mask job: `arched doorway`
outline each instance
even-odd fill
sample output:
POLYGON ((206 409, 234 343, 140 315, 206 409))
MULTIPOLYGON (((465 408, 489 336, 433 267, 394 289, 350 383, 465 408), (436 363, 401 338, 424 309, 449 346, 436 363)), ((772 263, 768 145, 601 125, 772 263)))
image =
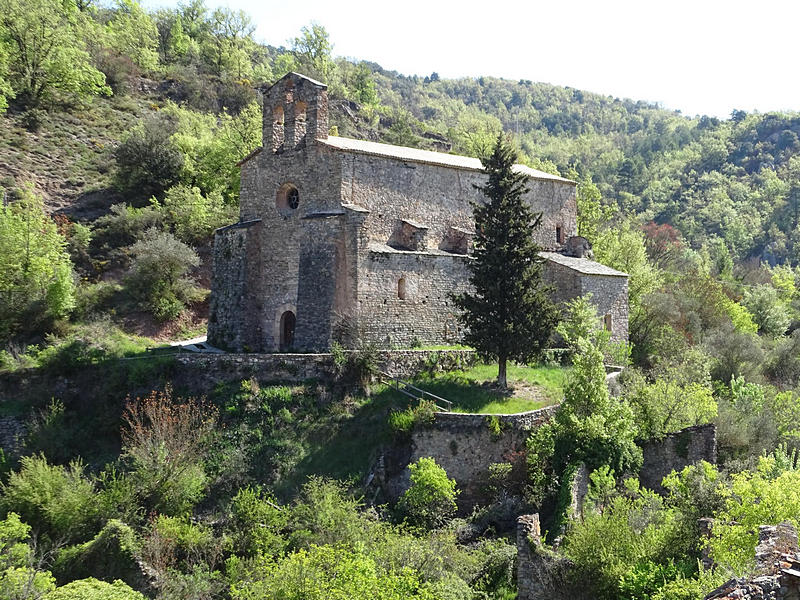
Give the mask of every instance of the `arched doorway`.
POLYGON ((296 321, 296 315, 291 311, 287 311, 282 314, 280 321, 280 350, 287 350, 291 348, 293 344, 296 321))

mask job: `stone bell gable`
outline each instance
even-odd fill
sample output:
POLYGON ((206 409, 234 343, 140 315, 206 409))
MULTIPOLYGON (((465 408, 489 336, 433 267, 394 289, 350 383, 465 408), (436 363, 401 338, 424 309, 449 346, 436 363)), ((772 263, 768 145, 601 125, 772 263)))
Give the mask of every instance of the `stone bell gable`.
MULTIPOLYGON (((459 342, 462 334, 451 296, 468 289, 468 268, 474 231, 472 204, 485 200, 478 187, 487 178, 479 159, 328 135, 328 98, 326 85, 292 72, 262 91, 264 145, 241 162, 240 221, 216 232, 209 326, 209 343, 237 351, 326 350, 334 339, 349 343, 368 340, 384 348, 459 342)), ((542 225, 531 233, 544 251, 560 252, 577 233, 576 182, 516 164, 515 169, 529 176, 526 200, 534 211, 542 213, 542 225)), ((555 264, 549 257, 545 265, 554 265, 554 282, 561 287, 559 299, 582 289, 613 290, 615 304, 624 293, 627 312, 627 282, 624 274, 594 272, 583 252, 577 263, 555 264), (588 286, 591 277, 608 279, 605 286, 588 286), (574 276, 561 276, 572 269, 574 276)), ((620 310, 608 322, 616 338, 627 337, 627 321, 622 329, 620 310)))

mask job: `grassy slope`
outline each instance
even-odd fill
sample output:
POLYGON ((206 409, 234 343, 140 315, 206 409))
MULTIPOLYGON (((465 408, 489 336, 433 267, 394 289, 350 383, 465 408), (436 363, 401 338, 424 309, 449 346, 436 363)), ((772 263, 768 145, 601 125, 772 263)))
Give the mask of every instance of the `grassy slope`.
POLYGON ((53 110, 47 113, 37 131, 25 129, 23 115, 10 113, 0 118, 0 186, 8 188, 34 182, 36 192, 42 195, 48 210, 52 212, 63 212, 81 219, 94 219, 119 198, 110 188, 113 164, 113 149, 124 134, 149 110, 145 97, 117 96, 109 99, 103 98, 94 99, 91 108, 73 108, 68 112, 53 110))

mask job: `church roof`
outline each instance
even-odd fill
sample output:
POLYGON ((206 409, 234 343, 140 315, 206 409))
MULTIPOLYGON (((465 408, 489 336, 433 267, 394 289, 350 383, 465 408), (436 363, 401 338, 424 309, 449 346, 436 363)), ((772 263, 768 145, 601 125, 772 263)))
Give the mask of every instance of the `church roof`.
POLYGON ((540 256, 555 263, 559 264, 582 274, 593 275, 603 275, 608 276, 629 277, 626 273, 619 271, 595 261, 585 258, 580 258, 569 256, 556 252, 541 252, 540 256))
MULTIPOLYGON (((330 136, 326 139, 317 139, 318 143, 338 150, 376 156, 381 156, 413 162, 454 167, 477 171, 484 171, 483 165, 480 160, 475 158, 407 147, 334 136, 330 136)), ((534 179, 575 184, 574 181, 518 164, 515 167, 516 172, 523 173, 534 179)))

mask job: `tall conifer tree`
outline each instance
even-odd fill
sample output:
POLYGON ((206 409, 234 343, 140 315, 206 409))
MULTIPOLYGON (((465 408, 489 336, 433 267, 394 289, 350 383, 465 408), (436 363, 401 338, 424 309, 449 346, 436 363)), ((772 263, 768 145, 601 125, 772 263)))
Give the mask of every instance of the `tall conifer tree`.
POLYGON ((499 362, 497 385, 507 387, 506 367, 508 360, 528 361, 536 357, 545 346, 558 319, 556 309, 549 296, 549 289, 542 280, 542 259, 539 255, 541 248, 535 243, 532 233, 540 225, 542 214, 534 212, 523 197, 527 190, 527 176, 512 169, 518 154, 500 134, 490 156, 481 160, 489 178, 486 184, 478 187, 487 197, 487 201, 473 205, 476 229, 474 259, 470 264, 472 292, 461 294, 455 298, 456 305, 463 310, 461 319, 467 330, 465 341, 476 348, 480 355, 499 362))

